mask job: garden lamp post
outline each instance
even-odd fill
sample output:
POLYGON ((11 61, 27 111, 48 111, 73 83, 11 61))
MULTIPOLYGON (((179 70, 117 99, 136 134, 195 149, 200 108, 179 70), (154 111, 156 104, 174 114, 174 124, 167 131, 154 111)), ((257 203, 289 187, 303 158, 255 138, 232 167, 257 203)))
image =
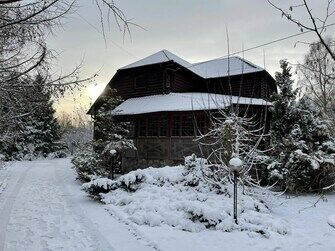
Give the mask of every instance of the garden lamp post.
POLYGON ((242 164, 242 160, 236 157, 235 157, 231 159, 230 158, 229 165, 230 169, 233 171, 234 175, 234 219, 236 224, 238 223, 237 220, 237 179, 238 175, 242 168, 243 162, 242 164))

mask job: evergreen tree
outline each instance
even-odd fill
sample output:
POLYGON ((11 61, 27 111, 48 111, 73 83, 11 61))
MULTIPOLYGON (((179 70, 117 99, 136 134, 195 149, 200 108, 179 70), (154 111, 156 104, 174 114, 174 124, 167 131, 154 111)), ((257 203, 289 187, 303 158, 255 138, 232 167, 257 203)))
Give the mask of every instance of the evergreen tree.
POLYGON ((271 124, 271 136, 274 141, 278 144, 283 145, 287 136, 293 127, 296 114, 295 110, 297 94, 297 90, 293 90, 293 85, 294 81, 292 79, 291 68, 286 60, 281 60, 280 62, 281 72, 276 72, 275 74, 276 84, 279 89, 279 93, 272 96, 273 106, 272 111, 271 124))
POLYGON ((287 156, 289 156, 287 163, 283 162, 286 166, 285 167, 288 171, 286 179, 286 187, 291 191, 303 192, 308 191, 320 190, 335 183, 335 165, 334 161, 335 153, 335 142, 331 135, 329 128, 328 121, 324 120, 320 111, 314 107, 310 100, 305 97, 297 103, 297 119, 287 139, 287 156))
POLYGON ((41 75, 38 75, 35 80, 32 88, 31 89, 31 102, 33 102, 33 108, 28 126, 32 129, 29 137, 33 139, 34 144, 35 148, 35 152, 43 156, 47 156, 49 154, 57 151, 61 149, 62 147, 59 142, 61 135, 61 129, 59 124, 55 116, 55 111, 50 90, 46 89, 45 85, 45 81, 41 75))
POLYGON ((334 183, 334 160, 335 146, 334 141, 329 130, 328 121, 324 120, 319 111, 305 98, 296 101, 296 95, 297 91, 292 89, 293 81, 291 78, 291 70, 286 61, 281 61, 282 72, 276 74, 276 79, 280 92, 273 97, 272 124, 271 130, 272 146, 272 156, 274 160, 268 167, 270 178, 281 179, 280 185, 292 192, 304 192, 322 189, 334 183))
POLYGON ((115 108, 123 101, 117 94, 115 89, 106 89, 105 90, 102 96, 102 105, 98 110, 94 116, 94 138, 91 149, 82 153, 75 157, 72 161, 80 179, 88 180, 96 176, 101 176, 110 178, 114 178, 114 174, 117 172, 121 172, 122 164, 122 154, 129 149, 135 149, 135 147, 132 140, 128 138, 129 134, 129 123, 119 121, 111 112, 115 108))
MULTIPOLYGON (((60 127, 55 117, 55 112, 50 91, 45 88, 45 79, 40 75, 38 75, 33 79, 28 78, 20 80, 19 84, 22 91, 16 91, 11 94, 15 100, 14 105, 9 102, 5 103, 7 108, 12 110, 15 119, 15 114, 20 114, 20 120, 12 120, 12 129, 11 127, 12 136, 7 140, 3 141, 0 147, 0 153, 6 156, 6 159, 32 159, 36 157, 45 157, 62 149, 62 147, 58 142, 61 136, 61 132, 60 127)), ((58 151, 58 154, 65 155, 58 151)))
POLYGON ((123 101, 117 94, 116 89, 107 89, 106 92, 106 100, 97 112, 94 118, 94 124, 96 137, 94 143, 96 151, 100 154, 103 161, 101 168, 108 170, 109 174, 109 178, 113 178, 115 172, 121 172, 122 158, 122 154, 125 150, 130 149, 135 149, 132 139, 128 139, 129 132, 128 127, 129 123, 118 121, 116 118, 111 112, 113 110, 123 101))

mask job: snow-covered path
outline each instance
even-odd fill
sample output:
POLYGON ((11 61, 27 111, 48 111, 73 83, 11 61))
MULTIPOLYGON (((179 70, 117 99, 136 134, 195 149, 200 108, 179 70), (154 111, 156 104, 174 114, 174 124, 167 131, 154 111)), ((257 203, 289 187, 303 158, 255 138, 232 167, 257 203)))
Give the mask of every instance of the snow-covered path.
POLYGON ((97 203, 86 197, 75 180, 75 174, 70 168, 69 159, 60 159, 56 160, 41 160, 30 162, 14 162, 1 171, 0 178, 0 250, 152 250, 148 243, 130 232, 126 226, 112 217, 97 203))

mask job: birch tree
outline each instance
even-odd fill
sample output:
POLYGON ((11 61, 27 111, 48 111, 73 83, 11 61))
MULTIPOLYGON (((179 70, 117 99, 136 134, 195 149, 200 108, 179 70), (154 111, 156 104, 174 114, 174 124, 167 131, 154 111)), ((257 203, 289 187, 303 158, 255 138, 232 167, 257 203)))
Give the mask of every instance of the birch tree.
MULTIPOLYGON (((308 98, 310 98, 313 103, 325 116, 325 118, 329 118, 335 123, 335 61, 331 57, 328 52, 325 48, 320 42, 316 42, 309 45, 309 50, 304 59, 303 63, 299 64, 297 69, 301 77, 299 82, 301 87, 303 87, 306 93, 308 98)), ((334 52, 334 40, 329 37, 325 40, 330 49, 334 52)))

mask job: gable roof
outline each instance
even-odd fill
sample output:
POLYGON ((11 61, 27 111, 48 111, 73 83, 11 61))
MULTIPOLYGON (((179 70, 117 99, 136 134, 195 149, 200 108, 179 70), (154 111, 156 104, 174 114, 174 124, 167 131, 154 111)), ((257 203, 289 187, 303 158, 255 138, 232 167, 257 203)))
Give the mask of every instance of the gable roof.
POLYGON ((211 78, 215 78, 224 77, 249 73, 263 71, 264 69, 248 61, 237 56, 226 58, 220 58, 202 62, 192 64, 174 54, 167 50, 162 50, 151 55, 133 63, 120 68, 120 70, 133 68, 143 66, 167 62, 172 61, 189 70, 201 77, 206 79, 211 78))
POLYGON ((236 56, 226 58, 220 58, 203 62, 193 64, 192 68, 189 69, 206 79, 211 78, 225 77, 230 76, 250 73, 255 72, 263 71, 264 69, 253 64, 246 60, 236 56))
POLYGON ((215 110, 222 109, 233 104, 248 105, 254 105, 271 106, 271 103, 259 98, 242 97, 208 93, 170 93, 168 94, 161 94, 128 99, 111 111, 111 115, 131 115, 151 113, 158 112, 181 111, 215 110))
POLYGON ((193 65, 186 61, 167 50, 164 49, 140 60, 125 66, 119 69, 126 69, 133 68, 141 66, 149 65, 166 62, 173 61, 186 68, 191 67, 193 65))

